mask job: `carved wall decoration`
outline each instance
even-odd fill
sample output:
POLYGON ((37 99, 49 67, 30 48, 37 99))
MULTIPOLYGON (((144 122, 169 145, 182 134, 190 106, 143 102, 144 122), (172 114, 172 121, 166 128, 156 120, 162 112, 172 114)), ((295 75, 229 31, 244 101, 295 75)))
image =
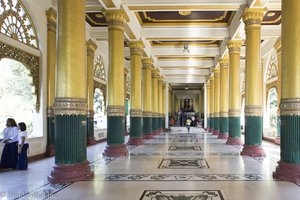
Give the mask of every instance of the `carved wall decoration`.
POLYGON ((0 60, 4 58, 7 58, 15 60, 20 62, 25 65, 26 68, 30 71, 30 75, 33 79, 34 93, 35 96, 36 94, 36 111, 39 112, 40 104, 39 75, 39 57, 35 56, 23 51, 0 42, 0 60))
POLYGON ((18 0, 0 0, 0 7, 1 5, 0 14, 0 32, 5 35, 12 38, 17 40, 29 46, 36 48, 38 48, 38 41, 35 28, 30 17, 22 3, 18 0))
POLYGON ((106 81, 106 78, 104 65, 102 57, 99 55, 96 59, 94 66, 94 76, 104 81, 106 81))
POLYGON ((269 64, 267 69, 266 80, 269 80, 278 76, 278 74, 277 65, 276 58, 273 54, 270 59, 269 64))

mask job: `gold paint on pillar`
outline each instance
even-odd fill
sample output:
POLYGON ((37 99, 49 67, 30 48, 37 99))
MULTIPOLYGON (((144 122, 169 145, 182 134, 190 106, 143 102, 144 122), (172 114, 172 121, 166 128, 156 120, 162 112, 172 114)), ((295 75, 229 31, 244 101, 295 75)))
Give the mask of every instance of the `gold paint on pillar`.
POLYGON ((246 38, 246 90, 245 115, 250 116, 262 116, 262 107, 263 103, 262 92, 262 87, 263 81, 262 77, 261 54, 261 46, 260 48, 261 40, 261 23, 265 13, 267 9, 263 8, 246 8, 243 16, 243 20, 245 24, 246 38))
POLYGON ((299 11, 300 1, 296 0, 292 0, 288 3, 284 3, 282 8, 284 16, 282 19, 282 66, 284 66, 284 70, 282 70, 282 90, 281 99, 291 99, 300 98, 300 86, 299 82, 300 78, 300 63, 299 59, 300 51, 300 42, 299 38, 300 26, 296 23, 291 21, 299 18, 299 11))
POLYGON ((160 116, 162 113, 163 106, 162 103, 163 105, 162 96, 163 95, 162 92, 163 92, 162 88, 164 83, 163 78, 161 75, 158 79, 158 112, 160 116))
POLYGON ((120 112, 120 116, 124 110, 124 104, 126 96, 125 97, 124 76, 125 72, 124 71, 124 27, 125 23, 129 21, 129 19, 126 14, 123 10, 105 10, 105 16, 108 23, 109 45, 109 61, 110 67, 109 65, 108 80, 108 107, 112 109, 118 109, 119 107, 120 112))
POLYGON ((97 46, 94 41, 90 39, 86 44, 87 44, 87 94, 88 112, 88 117, 93 117, 93 113, 94 87, 94 75, 93 71, 94 67, 94 54, 97 48, 97 46))
POLYGON ((214 71, 214 117, 219 117, 220 107, 220 69, 216 67, 213 71, 214 71))
POLYGON ((229 116, 232 117, 239 117, 240 115, 241 104, 240 83, 240 50, 242 45, 242 41, 240 40, 230 40, 227 45, 227 46, 229 50, 229 66, 230 64, 229 73, 229 116))
POLYGON ((58 37, 58 49, 57 53, 58 57, 57 66, 58 64, 57 73, 57 79, 56 98, 76 98, 85 101, 87 93, 86 92, 86 85, 87 81, 86 72, 86 35, 85 9, 84 0, 78 0, 76 1, 72 1, 72 6, 70 6, 70 1, 58 1, 58 28, 59 32, 58 37))
POLYGON ((47 20, 47 110, 48 116, 53 116, 53 109, 52 107, 54 102, 55 96, 55 91, 56 71, 56 61, 57 63, 56 56, 56 31, 57 15, 56 11, 52 8, 51 8, 46 12, 47 20))
POLYGON ((153 69, 152 72, 152 109, 153 117, 159 117, 157 116, 159 111, 158 104, 159 95, 158 92, 158 86, 159 70, 157 69, 153 69))
POLYGON ((142 59, 143 67, 143 107, 143 116, 146 117, 146 116, 151 117, 152 115, 153 108, 152 101, 152 72, 153 62, 152 58, 144 58, 142 59))
POLYGON ((140 41, 129 42, 129 46, 131 53, 131 92, 130 97, 131 105, 130 103, 131 108, 130 113, 131 111, 131 117, 134 111, 135 112, 135 116, 138 117, 137 115, 142 116, 142 98, 141 91, 142 93, 141 82, 141 75, 142 71, 141 69, 142 65, 142 61, 141 59, 142 53, 144 46, 142 42, 140 41))
POLYGON ((211 89, 210 80, 208 80, 206 85, 207 91, 207 105, 206 103, 207 109, 206 107, 207 111, 207 117, 210 118, 211 116, 210 117, 211 111, 211 106, 210 108, 211 100, 210 102, 211 93, 211 89))
MULTIPOLYGON (((173 104, 172 99, 172 94, 170 93, 172 93, 171 89, 169 89, 168 96, 168 109, 169 115, 173 113, 172 108, 172 102, 173 104)), ((169 88, 172 88, 170 86, 169 84, 169 88)))
POLYGON ((175 94, 175 113, 178 113, 179 109, 179 103, 178 98, 175 94))
POLYGON ((166 90, 166 84, 167 83, 163 82, 162 89, 162 117, 164 117, 166 113, 166 94, 165 96, 166 90))
POLYGON ((229 60, 226 56, 226 58, 222 58, 219 60, 220 66, 220 117, 228 117, 229 101, 229 93, 228 95, 229 88, 229 66, 229 60))
POLYGON ((214 87, 215 83, 214 80, 214 76, 211 76, 210 79, 211 90, 210 91, 210 113, 211 117, 215 117, 214 115, 215 111, 214 104, 214 99, 215 95, 214 94, 215 90, 214 87))

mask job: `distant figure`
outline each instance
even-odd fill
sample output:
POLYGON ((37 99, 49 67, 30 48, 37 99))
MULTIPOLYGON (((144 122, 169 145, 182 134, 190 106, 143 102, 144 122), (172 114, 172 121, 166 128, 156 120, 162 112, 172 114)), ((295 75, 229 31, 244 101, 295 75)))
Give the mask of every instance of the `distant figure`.
POLYGON ((18 128, 16 123, 14 119, 12 118, 8 118, 6 123, 6 127, 3 131, 4 138, 0 140, 3 142, 1 143, 5 143, 5 145, 3 149, 1 157, 0 168, 5 169, 10 169, 8 168, 16 169, 17 164, 18 160, 18 149, 17 145, 18 141, 18 128))
POLYGON ((187 118, 186 123, 186 124, 188 131, 189 134, 190 130, 191 122, 192 122, 190 118, 187 118))
POLYGON ((26 124, 23 122, 22 122, 18 124, 20 131, 18 135, 18 158, 17 169, 20 170, 25 170, 28 168, 28 164, 27 151, 29 147, 27 140, 26 124))

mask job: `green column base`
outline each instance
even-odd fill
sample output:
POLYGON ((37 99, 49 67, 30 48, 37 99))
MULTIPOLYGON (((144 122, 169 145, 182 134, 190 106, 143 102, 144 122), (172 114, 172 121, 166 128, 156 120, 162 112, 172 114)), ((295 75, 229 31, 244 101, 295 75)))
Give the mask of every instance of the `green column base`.
POLYGON ((260 146, 262 143, 263 122, 263 117, 261 116, 245 116, 245 145, 254 146, 260 146))
POLYGON ((281 147, 281 161, 287 163, 300 164, 300 126, 299 128, 300 122, 300 116, 294 115, 290 115, 292 116, 281 116, 281 147))
POLYGON ((140 145, 144 144, 144 142, 142 134, 142 117, 130 117, 130 122, 131 126, 130 127, 130 136, 129 140, 127 144, 130 145, 140 145))
POLYGON ((152 119, 152 134, 157 134, 158 128, 158 118, 154 117, 152 119))
POLYGON ((87 115, 56 115, 55 118, 55 164, 71 164, 82 163, 86 161, 86 145, 87 141, 86 132, 87 128, 86 127, 86 121, 87 115))
POLYGON ((210 120, 210 132, 212 133, 214 129, 214 117, 211 117, 210 120))
POLYGON ((54 116, 48 116, 47 119, 47 140, 46 155, 49 156, 54 156, 55 151, 53 150, 55 150, 54 146, 55 140, 55 121, 54 116))
POLYGON ((229 137, 232 138, 240 138, 241 136, 241 130, 240 117, 229 117, 229 137))
POLYGON ((150 117, 143 117, 143 134, 144 138, 148 139, 151 135, 151 137, 152 138, 151 134, 152 132, 152 118, 150 117))
POLYGON ((123 116, 108 116, 107 119, 107 145, 110 146, 116 146, 124 144, 125 140, 124 132, 125 130, 125 124, 124 126, 125 120, 123 116))
POLYGON ((207 122, 206 131, 209 131, 210 129, 210 118, 207 118, 207 122))
POLYGON ((214 117, 214 126, 213 135, 219 135, 220 131, 220 118, 218 117, 214 117))
POLYGON ((94 135, 94 118, 92 117, 87 117, 87 143, 88 145, 92 145, 96 144, 96 141, 94 135))
POLYGON ((229 118, 227 117, 222 117, 218 118, 220 119, 220 133, 218 137, 220 139, 226 139, 228 138, 228 134, 229 118))

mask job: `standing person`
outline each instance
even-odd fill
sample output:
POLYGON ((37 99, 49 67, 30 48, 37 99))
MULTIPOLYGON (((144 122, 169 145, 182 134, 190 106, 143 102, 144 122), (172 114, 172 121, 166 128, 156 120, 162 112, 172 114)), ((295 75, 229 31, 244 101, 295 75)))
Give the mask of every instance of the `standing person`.
POLYGON ((17 169, 20 170, 25 170, 28 168, 28 164, 27 151, 29 147, 27 140, 27 136, 26 125, 24 122, 22 122, 18 124, 20 132, 19 131, 18 138, 18 158, 17 169))
POLYGON ((2 139, 2 143, 5 143, 5 145, 3 149, 1 157, 0 168, 4 169, 11 168, 16 169, 17 164, 18 160, 18 149, 17 145, 18 141, 18 128, 16 123, 14 119, 12 118, 8 118, 6 123, 6 127, 3 131, 4 138, 2 139))
POLYGON ((188 130, 188 134, 190 131, 191 122, 192 122, 190 118, 188 117, 186 121, 186 125, 188 130))

